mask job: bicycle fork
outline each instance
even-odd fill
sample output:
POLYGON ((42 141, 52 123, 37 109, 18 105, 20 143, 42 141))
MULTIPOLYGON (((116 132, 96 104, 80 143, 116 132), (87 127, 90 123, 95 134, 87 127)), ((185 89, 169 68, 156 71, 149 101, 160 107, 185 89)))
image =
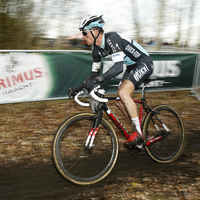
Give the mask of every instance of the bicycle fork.
POLYGON ((86 141, 84 149, 85 147, 85 150, 92 149, 90 148, 94 145, 93 144, 98 128, 97 126, 94 130, 94 128, 91 129, 88 135, 86 141))
POLYGON ((95 137, 99 127, 99 125, 101 121, 103 114, 102 110, 99 110, 97 113, 96 117, 95 118, 92 122, 89 133, 86 140, 84 148, 86 150, 90 150, 91 148, 94 144, 95 137))

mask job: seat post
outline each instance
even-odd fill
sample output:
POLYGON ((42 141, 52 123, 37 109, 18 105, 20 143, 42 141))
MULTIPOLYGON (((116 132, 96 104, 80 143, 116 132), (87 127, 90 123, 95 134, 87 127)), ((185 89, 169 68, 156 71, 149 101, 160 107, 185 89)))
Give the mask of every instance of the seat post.
POLYGON ((142 99, 145 100, 145 90, 148 84, 149 83, 144 83, 143 87, 142 88, 142 99))
POLYGON ((142 88, 142 99, 145 100, 145 90, 147 86, 151 81, 155 81, 156 79, 156 77, 151 77, 149 78, 148 78, 143 82, 144 84, 142 88))

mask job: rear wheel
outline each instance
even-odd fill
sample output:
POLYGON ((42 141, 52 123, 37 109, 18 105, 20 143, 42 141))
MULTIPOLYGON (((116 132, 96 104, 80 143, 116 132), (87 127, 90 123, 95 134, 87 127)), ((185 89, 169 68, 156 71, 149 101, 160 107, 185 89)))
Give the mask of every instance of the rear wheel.
POLYGON ((153 137, 157 135, 162 134, 168 135, 166 137, 154 142, 149 146, 146 146, 146 149, 149 155, 156 161, 162 163, 169 163, 174 161, 179 158, 179 157, 183 152, 185 147, 186 141, 186 135, 185 135, 183 123, 178 113, 171 107, 167 105, 160 105, 153 108, 153 111, 166 126, 169 130, 169 132, 167 131, 166 130, 160 122, 151 111, 146 118, 145 123, 144 121, 143 131, 145 138, 145 142, 147 142, 149 138, 153 137))
POLYGON ((86 150, 84 147, 86 140, 88 134, 91 127, 92 122, 96 119, 96 115, 88 113, 81 113, 71 117, 65 121, 63 123, 56 132, 53 143, 53 160, 57 169, 62 176, 66 179, 76 184, 85 185, 92 184, 101 180, 107 176, 113 168, 117 160, 118 154, 118 142, 116 134, 113 128, 107 120, 103 119, 101 120, 98 131, 97 131, 93 146, 90 150, 86 150))

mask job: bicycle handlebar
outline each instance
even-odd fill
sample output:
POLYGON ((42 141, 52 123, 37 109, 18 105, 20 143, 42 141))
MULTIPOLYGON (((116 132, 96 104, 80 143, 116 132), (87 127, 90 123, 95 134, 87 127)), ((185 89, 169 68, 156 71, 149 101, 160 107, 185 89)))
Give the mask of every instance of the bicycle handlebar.
MULTIPOLYGON (((99 85, 93 89, 90 93, 90 96, 95 100, 99 102, 103 102, 104 103, 108 102, 108 99, 106 98, 101 98, 94 93, 97 92, 100 94, 104 94, 104 90, 98 88, 100 88, 100 85, 99 85)), ((81 91, 76 95, 75 95, 74 99, 79 105, 87 107, 91 105, 88 103, 81 102, 78 98, 78 97, 85 92, 81 91)))
POLYGON ((99 102, 103 102, 104 103, 108 102, 108 99, 106 98, 102 98, 98 97, 95 93, 96 91, 100 93, 100 94, 104 94, 104 90, 99 89, 100 87, 100 85, 97 86, 97 87, 93 89, 90 93, 90 96, 94 99, 99 102))
POLYGON ((76 95, 75 95, 74 99, 76 102, 77 103, 82 106, 87 107, 91 105, 89 103, 85 103, 81 102, 78 98, 78 97, 85 92, 81 91, 76 95))

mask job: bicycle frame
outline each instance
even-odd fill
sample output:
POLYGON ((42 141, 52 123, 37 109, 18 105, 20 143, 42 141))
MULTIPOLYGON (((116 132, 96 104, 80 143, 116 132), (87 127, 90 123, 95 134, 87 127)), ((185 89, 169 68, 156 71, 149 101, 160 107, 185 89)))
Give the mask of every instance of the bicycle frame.
MULTIPOLYGON (((128 132, 112 111, 106 104, 103 104, 103 105, 100 109, 104 110, 107 115, 111 120, 117 127, 120 131, 126 138, 127 140, 130 136, 128 132)), ((139 117, 140 125, 142 128, 142 123, 143 113, 144 109, 147 115, 151 110, 152 112, 152 109, 146 104, 144 99, 140 100, 142 101, 136 100, 133 99, 134 102, 138 104, 140 104, 139 117)), ((112 98, 113 100, 112 96, 111 98, 108 99, 111 99, 112 98)))
MULTIPOLYGON (((85 146, 85 149, 89 149, 92 147, 94 139, 98 129, 99 125, 100 122, 103 116, 103 110, 111 120, 117 127, 120 131, 125 137, 127 140, 130 136, 128 132, 117 118, 113 112, 111 110, 106 103, 99 102, 98 105, 95 105, 95 103, 90 102, 93 110, 93 112, 95 112, 97 116, 93 123, 92 123, 85 146), (90 145, 89 143, 90 140, 90 145)), ((135 103, 140 104, 139 119, 141 128, 142 130, 142 124, 143 112, 145 109, 146 115, 147 116, 151 111, 154 115, 160 122, 167 132, 167 134, 163 136, 158 135, 155 137, 149 138, 145 145, 148 146, 152 143, 165 137, 170 134, 170 132, 168 128, 162 122, 154 111, 147 105, 145 97, 145 89, 148 84, 148 81, 142 88, 142 95, 141 100, 133 100, 135 103)), ((116 97, 106 97, 107 99, 112 100, 116 100, 116 97)), ((160 131, 156 124, 155 124, 153 118, 152 120, 153 122, 158 131, 160 131)), ((104 94, 100 94, 100 97, 103 98, 104 96, 104 94)))
MULTIPOLYGON (((107 115, 111 120, 117 127, 124 136, 125 136, 127 140, 130 136, 128 132, 117 118, 115 115, 108 106, 104 103, 100 103, 99 106, 98 110, 104 110, 107 115)), ((142 130, 142 121, 143 113, 144 109, 146 113, 147 114, 153 110, 146 104, 145 93, 145 89, 147 85, 146 83, 142 88, 142 96, 141 100, 137 100, 133 99, 134 102, 138 104, 140 104, 139 117, 140 125, 142 130)), ((115 97, 107 97, 107 99, 111 100, 115 100, 117 98, 115 97)))
MULTIPOLYGON (((117 127, 120 131, 125 137, 127 140, 130 136, 128 132, 109 107, 104 103, 99 103, 99 105, 97 111, 97 115, 98 115, 98 112, 102 113, 102 109, 104 111, 111 120, 117 127)), ((155 117, 162 123, 152 109, 148 106, 144 97, 140 100, 142 101, 132 99, 134 102, 140 104, 139 118, 140 122, 141 130, 142 128, 142 123, 143 111, 145 110, 147 116, 149 112, 150 112, 154 113, 155 117)), ((167 127, 163 124, 162 124, 167 131, 168 132, 167 134, 162 136, 158 135, 159 136, 149 138, 146 142, 145 146, 149 146, 153 143, 169 135, 170 133, 170 132, 167 127)), ((90 145, 91 148, 94 138, 98 129, 96 126, 92 128, 88 136, 90 137, 89 135, 93 136, 91 140, 92 140, 92 143, 90 145)), ((95 121, 95 124, 99 124, 98 123, 101 118, 100 119, 97 117, 97 118, 95 121), (96 122, 97 121, 98 119, 98 122, 96 122)), ((113 100, 117 98, 111 97, 107 97, 108 99, 113 100)), ((101 114, 99 115, 103 116, 101 114)))

